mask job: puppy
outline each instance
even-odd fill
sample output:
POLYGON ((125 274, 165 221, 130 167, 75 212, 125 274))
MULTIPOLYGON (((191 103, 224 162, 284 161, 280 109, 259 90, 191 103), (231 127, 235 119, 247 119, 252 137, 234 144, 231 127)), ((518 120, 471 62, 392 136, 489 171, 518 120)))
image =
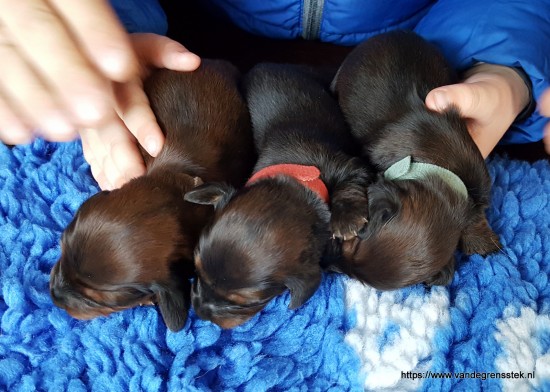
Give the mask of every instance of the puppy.
POLYGON ((184 194, 204 181, 224 181, 240 187, 250 174, 255 161, 249 114, 243 98, 238 91, 238 71, 230 63, 205 60, 197 71, 190 73, 180 73, 164 70, 157 71, 146 81, 145 89, 158 122, 167 137, 164 147, 156 159, 146 156, 147 173, 116 190, 100 192, 85 202, 63 234, 61 242, 62 254, 51 273, 50 290, 54 303, 76 318, 88 319, 151 302, 157 303, 167 327, 175 332, 182 329, 185 323, 190 302, 190 279, 194 272, 193 260, 194 250, 203 226, 213 217, 212 209, 183 201, 184 194))
POLYGON ((457 248, 469 255, 475 253, 486 255, 499 249, 498 238, 488 225, 484 211, 489 205, 491 181, 484 161, 456 108, 450 108, 443 113, 432 112, 423 104, 427 93, 438 86, 456 83, 456 76, 438 49, 412 32, 397 31, 379 35, 357 46, 343 62, 332 84, 342 110, 355 138, 360 142, 364 156, 380 174, 376 182, 368 187, 370 222, 361 236, 341 244, 342 257, 335 263, 338 269, 378 289, 394 289, 422 282, 431 285, 445 285, 453 278, 455 260, 454 253, 457 248))
POLYGON ((261 64, 253 68, 244 79, 244 89, 250 112, 258 160, 252 177, 244 188, 237 191, 232 187, 222 184, 206 184, 186 193, 185 199, 196 203, 214 205, 216 212, 212 226, 203 232, 195 257, 197 276, 192 288, 192 304, 198 316, 214 322, 224 328, 231 328, 243 323, 266 306, 270 300, 289 289, 291 297, 289 308, 298 308, 313 295, 321 280, 320 259, 332 232, 341 237, 351 237, 364 226, 367 218, 366 184, 370 181, 370 174, 358 158, 352 158, 346 151, 353 151, 353 142, 337 104, 328 91, 329 78, 324 85, 320 74, 289 65, 261 64))

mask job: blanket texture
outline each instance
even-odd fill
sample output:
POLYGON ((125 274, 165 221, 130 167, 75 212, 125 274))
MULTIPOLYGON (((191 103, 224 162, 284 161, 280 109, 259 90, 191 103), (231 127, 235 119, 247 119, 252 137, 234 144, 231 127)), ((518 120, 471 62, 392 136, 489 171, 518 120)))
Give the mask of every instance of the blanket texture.
POLYGON ((288 310, 288 294, 271 302, 263 312, 235 330, 223 330, 196 317, 192 310, 185 329, 178 333, 168 331, 154 306, 138 308, 89 321, 77 321, 51 303, 48 287, 50 270, 60 255, 59 237, 81 203, 98 190, 78 143, 54 144, 38 140, 31 145, 10 149, 0 144, 0 391, 382 391, 434 390, 448 391, 550 391, 550 162, 529 163, 496 156, 487 163, 493 180, 492 205, 488 213, 491 226, 501 236, 502 251, 486 258, 458 256, 459 264, 451 286, 428 289, 418 286, 391 292, 379 292, 339 275, 326 274, 319 290, 305 305, 294 311, 288 310))

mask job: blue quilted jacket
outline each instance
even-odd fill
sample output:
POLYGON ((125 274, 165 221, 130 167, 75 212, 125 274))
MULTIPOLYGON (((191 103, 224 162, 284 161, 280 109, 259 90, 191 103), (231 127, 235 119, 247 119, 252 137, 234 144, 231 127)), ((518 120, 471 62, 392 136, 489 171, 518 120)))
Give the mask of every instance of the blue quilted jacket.
MULTIPOLYGON (((274 38, 295 38, 316 39, 342 45, 354 45, 377 33, 397 28, 412 29, 440 47, 457 70, 465 70, 479 61, 523 68, 530 79, 535 99, 549 86, 550 70, 550 0, 325 0, 202 0, 214 12, 224 15, 242 28, 253 33, 274 38)), ((167 31, 166 18, 157 0, 110 0, 129 32, 152 32, 163 34, 167 31)), ((541 140, 545 120, 536 110, 529 118, 513 125, 504 138, 503 143, 523 143, 541 140)))

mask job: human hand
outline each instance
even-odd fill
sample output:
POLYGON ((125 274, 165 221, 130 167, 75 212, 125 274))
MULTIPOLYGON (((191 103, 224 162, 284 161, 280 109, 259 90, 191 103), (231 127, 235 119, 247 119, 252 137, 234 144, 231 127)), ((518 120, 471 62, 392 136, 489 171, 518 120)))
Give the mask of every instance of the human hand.
POLYGON ((455 105, 466 119, 469 132, 484 158, 488 156, 517 117, 529 102, 529 90, 525 83, 515 70, 505 66, 483 63, 471 68, 466 74, 463 81, 457 84, 439 87, 431 91, 426 98, 426 106, 432 110, 441 111, 451 104, 455 105))
POLYGON ((56 0, 0 0, 0 112, 0 140, 10 144, 28 143, 37 135, 52 141, 66 141, 76 137, 78 128, 112 124, 117 118, 114 108, 114 98, 111 86, 112 82, 127 82, 138 74, 138 64, 126 33, 106 0, 86 1, 56 0))
MULTIPOLYGON (((541 114, 547 117, 550 117, 550 88, 547 88, 541 97, 539 104, 539 109, 541 114)), ((550 122, 546 124, 544 131, 544 137, 543 139, 545 147, 547 153, 550 154, 550 122)))
POLYGON ((200 65, 200 58, 186 49, 180 44, 166 37, 153 34, 132 34, 130 39, 140 65, 140 72, 132 79, 125 83, 113 83, 113 88, 116 104, 117 120, 101 127, 82 129, 80 133, 84 155, 91 167, 92 173, 101 188, 108 189, 119 187, 132 178, 142 175, 145 171, 143 160, 138 148, 137 143, 141 144, 150 155, 156 156, 164 142, 164 137, 157 123, 144 91, 142 82, 153 68, 165 68, 178 71, 192 71, 200 65))

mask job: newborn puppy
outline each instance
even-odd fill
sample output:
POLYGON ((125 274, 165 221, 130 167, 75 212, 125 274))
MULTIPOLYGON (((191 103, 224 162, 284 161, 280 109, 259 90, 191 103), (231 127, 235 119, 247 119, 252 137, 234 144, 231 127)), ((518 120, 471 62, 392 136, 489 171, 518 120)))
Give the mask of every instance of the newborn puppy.
POLYGON ((185 199, 197 203, 214 205, 216 212, 213 224, 201 236, 195 260, 197 275, 192 291, 192 304, 197 314, 202 318, 210 320, 224 328, 231 328, 246 321, 266 306, 270 300, 289 289, 291 297, 289 308, 298 308, 313 295, 321 280, 320 259, 332 232, 342 237, 349 238, 364 227, 367 216, 366 184, 371 179, 361 160, 349 156, 345 151, 353 151, 351 137, 337 104, 328 91, 329 78, 324 84, 316 74, 305 69, 288 65, 260 64, 251 70, 245 78, 245 92, 250 111, 258 159, 253 175, 245 187, 237 191, 233 187, 220 184, 205 184, 186 194, 185 199), (329 204, 332 210, 332 218, 329 212, 329 204))
POLYGON ((242 186, 252 169, 255 157, 248 110, 237 88, 239 73, 230 63, 205 60, 197 71, 190 73, 180 73, 164 70, 157 71, 146 81, 145 88, 155 115, 166 136, 166 143, 156 159, 146 156, 147 173, 112 191, 103 191, 93 196, 83 204, 63 234, 61 242, 62 254, 51 273, 50 290, 54 303, 76 318, 88 319, 151 302, 157 303, 166 325, 173 331, 181 330, 185 323, 190 301, 190 279, 194 273, 193 258, 195 247, 203 227, 213 216, 211 208, 185 202, 183 194, 205 181, 225 181, 236 186, 242 186))
POLYGON ((453 278, 455 260, 454 253, 458 246, 466 254, 478 253, 484 255, 499 250, 498 238, 489 227, 485 215, 489 202, 491 182, 485 163, 457 109, 452 107, 441 114, 430 110, 423 104, 427 93, 438 86, 456 83, 453 71, 436 48, 412 32, 399 31, 387 33, 374 37, 356 47, 344 61, 333 82, 332 87, 354 135, 363 148, 363 156, 381 173, 375 183, 368 188, 370 222, 361 236, 341 244, 342 258, 335 263, 338 269, 378 289, 394 289, 418 283, 445 285, 453 278))

